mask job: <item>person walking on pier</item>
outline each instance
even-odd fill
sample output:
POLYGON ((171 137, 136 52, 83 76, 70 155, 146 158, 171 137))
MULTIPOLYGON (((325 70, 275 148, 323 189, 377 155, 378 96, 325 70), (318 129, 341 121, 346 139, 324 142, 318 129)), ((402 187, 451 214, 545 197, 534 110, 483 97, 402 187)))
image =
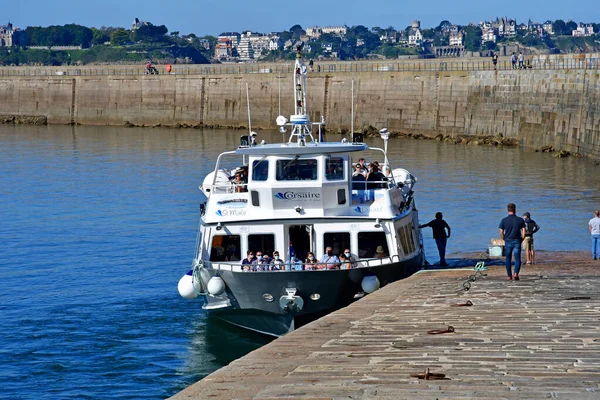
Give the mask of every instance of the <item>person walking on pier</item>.
POLYGON ((435 213, 435 219, 426 224, 419 225, 419 229, 426 227, 432 227, 433 237, 436 242, 440 259, 439 266, 449 266, 445 259, 445 255, 447 240, 451 235, 451 228, 443 218, 443 214, 440 212, 435 213), (447 234, 445 233, 447 228, 447 234))
POLYGON ((522 53, 520 51, 518 58, 518 63, 519 69, 524 69, 524 57, 522 53))
POLYGON ((513 52, 511 57, 512 69, 516 69, 517 58, 514 52, 513 52))
POLYGON ((539 225, 533 220, 529 217, 531 216, 529 212, 524 212, 523 217, 525 224, 525 237, 523 241, 523 248, 526 253, 526 264, 535 264, 535 256, 533 235, 540 229, 539 225))
POLYGON ((492 59, 494 70, 498 69, 497 68, 498 57, 497 53, 493 52, 492 53, 492 59))
POLYGON ((525 236, 525 221, 516 215, 516 205, 510 202, 507 207, 508 212, 508 216, 502 219, 499 225, 500 233, 500 237, 505 241, 505 264, 508 277, 508 280, 520 280, 519 275, 521 264, 521 242, 525 236), (512 265, 512 258, 514 252, 515 261, 514 276, 511 271, 512 265))
POLYGON ((594 213, 594 217, 589 221, 588 226, 591 234, 592 244, 592 257, 594 261, 600 258, 600 253, 599 255, 598 249, 600 246, 600 210, 596 210, 594 213))

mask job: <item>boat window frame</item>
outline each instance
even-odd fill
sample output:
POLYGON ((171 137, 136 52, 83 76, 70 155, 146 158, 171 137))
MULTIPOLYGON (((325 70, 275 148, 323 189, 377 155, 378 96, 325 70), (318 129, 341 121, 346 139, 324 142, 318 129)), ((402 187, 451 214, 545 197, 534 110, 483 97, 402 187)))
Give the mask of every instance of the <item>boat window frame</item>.
MULTIPOLYGON (((241 243, 242 235, 238 233, 239 234, 233 234, 214 234, 210 241, 210 246, 209 261, 214 262, 238 262, 242 260, 241 243), (229 243, 225 246, 221 246, 215 247, 215 240, 219 238, 230 238, 235 236, 237 239, 237 248, 232 251, 236 252, 237 250, 237 254, 233 254, 238 258, 231 258, 231 255, 228 256, 227 254, 229 250, 229 243), (217 257, 213 257, 213 251, 216 251, 218 247, 223 248, 223 253, 217 256, 222 257, 223 255, 223 259, 217 259, 217 257)), ((225 239, 218 239, 222 241, 225 239)))
MULTIPOLYGON (((252 250, 256 254, 257 251, 261 251, 263 255, 268 255, 269 259, 273 258, 272 257, 272 253, 277 250, 276 246, 277 244, 276 240, 278 235, 272 232, 259 232, 255 233, 247 233, 246 238, 247 250, 252 250), (251 236, 268 236, 270 235, 273 239, 273 249, 262 249, 252 248, 251 241, 251 236)), ((264 239, 262 242, 264 243, 264 239)))
POLYGON ((295 156, 294 158, 280 158, 275 161, 275 180, 278 182, 303 181, 318 181, 318 176, 319 162, 318 158, 299 158, 299 156, 295 156), (294 173, 287 172, 288 175, 280 175, 280 171, 290 168, 291 166, 295 166, 296 172, 294 173), (302 168, 302 167, 306 168, 309 161, 310 161, 314 164, 309 171, 310 177, 304 173, 308 171, 302 168), (282 164, 286 162, 286 166, 282 164))
POLYGON ((352 236, 351 232, 347 231, 326 231, 328 232, 323 232, 321 237, 322 241, 322 246, 323 252, 321 253, 325 254, 325 249, 328 247, 332 247, 333 254, 337 256, 344 253, 344 251, 347 247, 352 253, 352 236), (344 243, 347 245, 342 248, 341 247, 337 253, 334 247, 334 241, 331 241, 331 243, 326 242, 326 235, 332 235, 330 234, 337 235, 348 235, 348 240, 349 241, 345 242, 338 240, 337 243, 344 243))
POLYGON ((268 159, 263 158, 259 160, 253 160, 252 162, 252 166, 251 170, 250 179, 252 181, 260 182, 264 182, 268 180, 269 176, 269 170, 270 164, 268 159), (257 173, 258 169, 257 169, 262 163, 266 163, 267 169, 267 173, 265 177, 264 175, 264 180, 262 175, 260 175, 261 180, 257 178, 258 174, 257 173))
POLYGON ((324 169, 324 173, 326 181, 341 181, 345 180, 346 175, 345 173, 346 169, 347 157, 339 156, 329 156, 325 158, 324 169), (339 161, 338 167, 339 166, 341 167, 341 171, 337 172, 335 176, 333 177, 329 174, 328 170, 332 160, 339 161), (339 172, 339 178, 338 174, 339 172))
POLYGON ((385 257, 389 257, 391 253, 390 252, 388 244, 387 236, 385 232, 381 230, 360 230, 356 233, 357 243, 357 254, 360 259, 367 258, 377 258, 376 250, 377 246, 381 245, 386 253, 385 257), (384 239, 381 243, 377 242, 377 244, 372 248, 365 249, 360 245, 366 241, 360 237, 364 234, 372 236, 374 234, 381 235, 384 239), (361 250, 371 250, 371 253, 364 253, 363 252, 361 256, 361 250))

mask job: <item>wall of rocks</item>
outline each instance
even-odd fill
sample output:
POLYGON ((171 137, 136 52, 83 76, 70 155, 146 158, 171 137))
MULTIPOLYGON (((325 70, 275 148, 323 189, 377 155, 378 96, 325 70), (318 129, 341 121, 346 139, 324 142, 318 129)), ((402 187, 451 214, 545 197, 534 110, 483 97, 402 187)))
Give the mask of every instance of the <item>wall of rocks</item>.
MULTIPOLYGON (((536 70, 315 73, 308 77, 308 101, 311 117, 315 122, 325 115, 329 132, 346 132, 352 127, 351 111, 354 106, 354 127, 358 130, 365 126, 386 127, 393 132, 431 136, 499 136, 518 140, 523 146, 534 148, 549 146, 600 160, 600 70, 583 70, 536 70)), ((252 128, 274 129, 277 115, 289 116, 293 111, 292 82, 291 76, 272 73, 196 75, 72 76, 26 76, 0 77, 0 122, 45 121, 50 124, 115 125, 194 127, 209 126, 248 127, 246 85, 249 91, 252 128)))

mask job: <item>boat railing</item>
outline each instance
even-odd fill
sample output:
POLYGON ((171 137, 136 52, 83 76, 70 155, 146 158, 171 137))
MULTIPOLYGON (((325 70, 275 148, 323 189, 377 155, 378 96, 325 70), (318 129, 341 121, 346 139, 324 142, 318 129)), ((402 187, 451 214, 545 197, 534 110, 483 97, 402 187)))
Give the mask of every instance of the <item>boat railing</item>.
POLYGON ((350 261, 305 263, 301 261, 290 262, 255 264, 243 264, 239 261, 227 261, 223 262, 219 261, 204 261, 204 267, 221 271, 244 272, 293 272, 316 271, 331 271, 343 269, 359 269, 375 267, 395 263, 401 261, 400 256, 396 255, 371 258, 362 258, 350 261))

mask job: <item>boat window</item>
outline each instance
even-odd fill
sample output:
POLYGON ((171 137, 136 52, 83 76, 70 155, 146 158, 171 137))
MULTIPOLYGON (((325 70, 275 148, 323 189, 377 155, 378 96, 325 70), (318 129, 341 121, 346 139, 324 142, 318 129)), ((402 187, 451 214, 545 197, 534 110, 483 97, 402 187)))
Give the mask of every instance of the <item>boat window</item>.
POLYGON ((399 238, 404 254, 407 255, 413 253, 416 249, 416 245, 414 239, 414 235, 412 234, 413 230, 413 225, 411 221, 410 223, 399 228, 398 231, 399 238))
POLYGON ((344 178, 344 162, 343 158, 339 157, 330 157, 326 159, 325 166, 325 175, 327 180, 340 180, 344 178))
POLYGON ((333 254, 337 256, 343 253, 346 248, 350 249, 350 232, 329 232, 323 234, 323 249, 329 246, 332 247, 333 254))
POLYGON ((389 257, 389 252, 385 232, 378 231, 380 232, 358 232, 358 253, 359 258, 366 258, 389 257))
POLYGON ((258 160, 253 162, 252 167, 252 180, 259 181, 266 181, 268 177, 268 161, 264 160, 258 161, 258 160))
POLYGON ((298 158, 290 160, 278 160, 276 164, 276 178, 278 181, 301 180, 317 180, 317 159, 296 159, 298 158))
POLYGON ((405 230, 405 226, 402 226, 398 228, 398 237, 403 250, 403 252, 406 256, 410 253, 408 244, 407 237, 405 230))
POLYGON ((273 253, 275 250, 275 234, 249 234, 248 237, 248 250, 255 252, 261 251, 265 255, 272 257, 273 253))
POLYGON ((241 260, 240 243, 240 235, 215 235, 212 240, 212 243, 210 257, 210 261, 237 261, 241 260))

